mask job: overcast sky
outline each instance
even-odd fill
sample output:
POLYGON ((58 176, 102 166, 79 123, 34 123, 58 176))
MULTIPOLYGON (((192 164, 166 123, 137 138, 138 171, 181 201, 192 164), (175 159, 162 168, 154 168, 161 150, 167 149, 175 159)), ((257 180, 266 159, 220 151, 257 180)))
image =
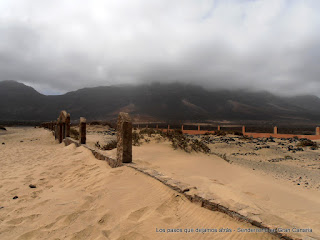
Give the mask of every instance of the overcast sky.
POLYGON ((182 82, 199 84, 213 88, 236 88, 260 90, 267 90, 275 93, 296 94, 320 94, 320 0, 156 0, 0 0, 0 80, 17 80, 33 87, 44 94, 57 94, 86 87, 127 83, 170 82, 182 82))

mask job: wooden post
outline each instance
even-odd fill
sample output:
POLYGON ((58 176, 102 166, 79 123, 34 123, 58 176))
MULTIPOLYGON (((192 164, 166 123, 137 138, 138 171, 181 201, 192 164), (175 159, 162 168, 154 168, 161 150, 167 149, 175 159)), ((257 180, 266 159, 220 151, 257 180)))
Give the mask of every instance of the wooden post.
POLYGON ((79 132, 80 136, 79 143, 82 144, 86 144, 86 119, 82 117, 80 117, 79 132))
POLYGON ((274 134, 277 134, 278 132, 278 130, 276 126, 274 128, 274 134))
POLYGON ((70 137, 70 114, 67 114, 66 123, 66 137, 70 137))
POLYGON ((60 121, 58 124, 59 128, 58 126, 58 137, 59 143, 62 143, 63 137, 63 125, 60 121))
POLYGON ((117 128, 117 165, 119 166, 123 163, 131 163, 132 161, 132 121, 128 113, 120 112, 118 117, 117 128))
POLYGON ((66 123, 62 123, 62 138, 65 139, 66 137, 66 123))
POLYGON ((182 125, 181 128, 182 132, 184 129, 184 125, 182 125))
POLYGON ((55 129, 54 134, 56 140, 58 137, 58 126, 56 122, 55 127, 55 129))
POLYGON ((218 125, 217 130, 220 131, 221 129, 220 125, 218 125))
POLYGON ((316 135, 320 135, 320 127, 316 127, 316 135))
POLYGON ((245 135, 246 131, 245 130, 245 126, 242 126, 242 134, 245 135))
POLYGON ((200 131, 200 125, 198 125, 198 131, 200 131))

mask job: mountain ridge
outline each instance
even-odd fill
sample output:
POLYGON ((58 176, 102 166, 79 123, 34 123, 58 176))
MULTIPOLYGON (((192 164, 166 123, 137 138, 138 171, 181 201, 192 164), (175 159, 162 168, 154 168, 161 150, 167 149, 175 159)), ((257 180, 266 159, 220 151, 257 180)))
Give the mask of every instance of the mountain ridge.
POLYGON ((71 113, 73 119, 83 116, 90 120, 115 119, 119 111, 128 111, 135 120, 162 121, 173 120, 177 121, 236 120, 290 120, 299 119, 307 121, 320 121, 320 114, 317 110, 320 106, 320 98, 310 95, 287 97, 281 97, 265 91, 255 92, 240 90, 208 90, 200 86, 180 83, 158 83, 135 85, 120 85, 85 88, 59 95, 43 95, 31 87, 15 81, 0 81, 0 120, 54 120, 60 111, 64 109, 71 113))

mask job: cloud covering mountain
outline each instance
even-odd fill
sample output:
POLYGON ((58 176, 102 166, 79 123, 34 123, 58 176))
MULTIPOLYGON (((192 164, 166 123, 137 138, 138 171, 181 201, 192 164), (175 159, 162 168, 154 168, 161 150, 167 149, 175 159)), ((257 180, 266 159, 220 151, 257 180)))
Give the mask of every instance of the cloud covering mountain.
POLYGON ((318 60, 320 59, 320 2, 316 0, 184 0, 171 1, 125 0, 95 1, 83 0, 72 1, 58 0, 1 0, 0 5, 0 64, 1 80, 13 79, 21 81, 43 93, 50 94, 62 93, 84 87, 127 83, 134 84, 156 82, 179 82, 200 84, 208 88, 265 90, 280 94, 319 94, 320 89, 318 60))

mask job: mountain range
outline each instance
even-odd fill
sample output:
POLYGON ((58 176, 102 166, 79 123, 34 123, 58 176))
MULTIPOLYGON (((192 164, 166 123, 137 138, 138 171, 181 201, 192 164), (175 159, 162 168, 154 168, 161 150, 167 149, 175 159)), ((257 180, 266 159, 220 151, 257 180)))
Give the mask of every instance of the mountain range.
POLYGON ((53 120, 57 118, 61 109, 71 113, 71 119, 77 119, 82 116, 90 120, 105 120, 115 119, 120 111, 128 112, 137 121, 195 121, 226 120, 255 120, 278 121, 320 121, 320 98, 310 95, 290 97, 280 96, 267 92, 254 92, 241 90, 208 90, 200 86, 178 83, 157 83, 137 85, 122 85, 85 88, 59 95, 43 95, 32 88, 16 81, 0 81, 0 121, 8 121, 53 120))

